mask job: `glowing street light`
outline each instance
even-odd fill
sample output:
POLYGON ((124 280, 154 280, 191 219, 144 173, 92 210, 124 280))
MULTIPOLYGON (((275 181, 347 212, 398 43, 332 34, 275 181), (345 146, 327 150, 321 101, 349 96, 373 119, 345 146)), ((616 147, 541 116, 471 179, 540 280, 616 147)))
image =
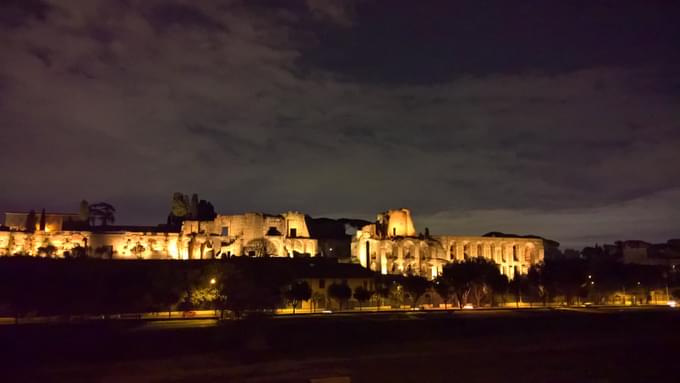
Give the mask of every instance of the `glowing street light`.
POLYGON ((210 280, 210 284, 213 285, 216 283, 216 279, 215 278, 211 278, 210 280))

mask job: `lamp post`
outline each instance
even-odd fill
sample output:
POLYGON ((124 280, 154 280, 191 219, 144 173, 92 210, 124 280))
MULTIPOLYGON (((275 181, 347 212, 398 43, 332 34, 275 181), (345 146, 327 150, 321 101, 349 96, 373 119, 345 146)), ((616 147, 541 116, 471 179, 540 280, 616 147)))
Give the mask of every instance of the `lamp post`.
MULTIPOLYGON (((214 315, 217 316, 216 298, 214 298, 212 303, 213 305, 214 315)), ((216 283, 216 278, 212 277, 209 282, 211 287, 214 288, 216 283)))

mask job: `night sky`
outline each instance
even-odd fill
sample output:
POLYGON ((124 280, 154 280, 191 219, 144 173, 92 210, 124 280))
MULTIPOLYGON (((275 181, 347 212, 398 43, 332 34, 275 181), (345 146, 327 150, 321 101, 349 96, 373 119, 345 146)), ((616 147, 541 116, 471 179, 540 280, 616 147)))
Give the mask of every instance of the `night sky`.
POLYGON ((165 222, 173 191, 194 192, 211 201, 220 213, 302 211, 315 216, 374 218, 376 213, 389 208, 410 207, 421 232, 427 225, 433 234, 479 235, 492 230, 543 235, 570 247, 628 239, 661 241, 680 235, 680 1, 663 1, 471 1, 420 2, 412 1, 186 1, 2 0, 0 12, 0 210, 78 211, 79 200, 111 202, 118 209, 117 224, 153 224, 165 222))

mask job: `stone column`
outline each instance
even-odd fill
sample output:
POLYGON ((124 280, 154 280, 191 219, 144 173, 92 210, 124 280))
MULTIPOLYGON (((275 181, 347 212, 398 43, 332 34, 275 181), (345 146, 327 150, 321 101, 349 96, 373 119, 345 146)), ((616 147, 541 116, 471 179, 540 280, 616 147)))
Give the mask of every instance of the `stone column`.
POLYGON ((385 275, 388 273, 387 266, 387 261, 384 249, 381 249, 380 260, 380 266, 381 274, 385 275))
POLYGON ((420 243, 416 243, 414 247, 414 254, 415 268, 417 268, 417 272, 416 275, 420 275, 421 270, 420 257, 420 243))
POLYGON ((369 240, 367 240, 362 243, 362 247, 359 253, 364 255, 360 258, 360 262, 363 267, 368 268, 370 264, 370 244, 369 240))
POLYGON ((397 267, 402 269, 403 270, 399 270, 401 274, 402 271, 403 273, 404 259, 404 251, 403 246, 401 243, 397 244, 397 267))

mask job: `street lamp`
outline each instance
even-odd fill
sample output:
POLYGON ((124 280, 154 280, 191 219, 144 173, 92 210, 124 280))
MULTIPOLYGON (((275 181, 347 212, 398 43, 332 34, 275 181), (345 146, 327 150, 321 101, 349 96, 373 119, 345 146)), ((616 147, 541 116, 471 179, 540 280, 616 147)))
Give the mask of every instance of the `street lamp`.
POLYGON ((210 280, 210 284, 213 285, 216 283, 216 279, 215 278, 211 278, 210 280))

